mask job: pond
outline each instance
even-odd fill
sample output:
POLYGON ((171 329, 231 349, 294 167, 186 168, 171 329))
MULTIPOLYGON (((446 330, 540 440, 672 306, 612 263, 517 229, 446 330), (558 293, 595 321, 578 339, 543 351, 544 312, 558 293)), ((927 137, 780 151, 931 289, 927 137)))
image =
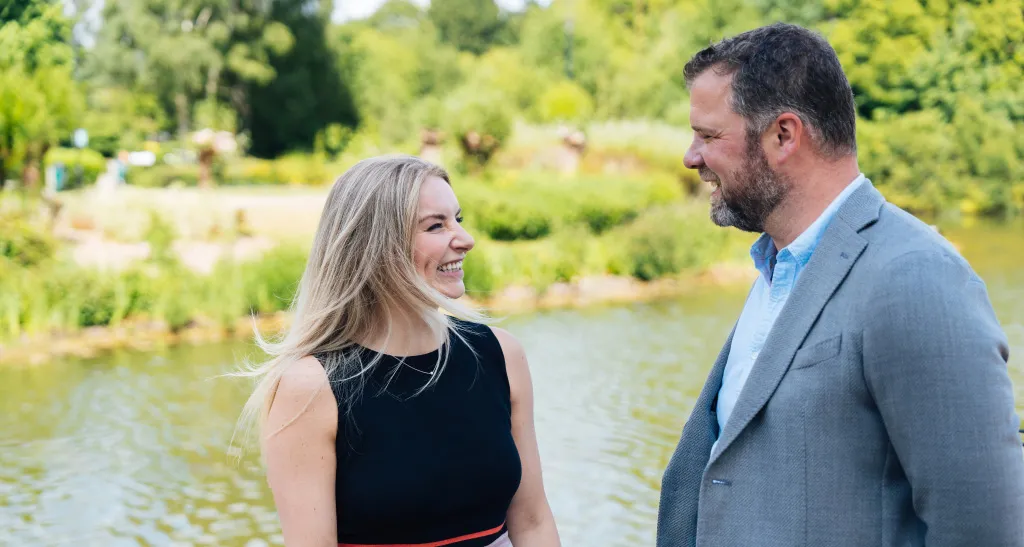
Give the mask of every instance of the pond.
MULTIPOLYGON (((181 346, 154 353, 116 352, 92 359, 69 359, 34 367, 0 368, 0 545, 25 546, 70 544, 109 547, 136 545, 274 545, 282 543, 272 499, 255 456, 247 453, 237 465, 227 447, 247 383, 219 377, 253 349, 249 344, 238 342, 200 346, 181 346)), ((660 477, 709 370, 743 303, 745 287, 705 290, 663 302, 528 314, 506 318, 501 324, 521 339, 530 357, 536 395, 537 426, 547 490, 565 545, 653 546, 660 477)), ((1024 348, 1024 225, 979 225, 944 228, 989 285, 990 296, 1011 343, 1011 368, 1020 412, 1024 413, 1024 361, 1016 357, 1024 348)))

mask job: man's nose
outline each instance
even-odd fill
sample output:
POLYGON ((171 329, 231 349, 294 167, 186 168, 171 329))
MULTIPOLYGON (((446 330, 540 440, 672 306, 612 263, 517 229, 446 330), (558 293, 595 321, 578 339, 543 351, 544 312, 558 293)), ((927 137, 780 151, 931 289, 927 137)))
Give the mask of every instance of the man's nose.
POLYGON ((698 148, 699 147, 698 140, 695 138, 693 142, 687 150, 683 158, 684 164, 687 168, 696 170, 703 166, 704 164, 702 156, 698 148))
POLYGON ((683 165, 685 165, 687 169, 698 169, 703 167, 703 157, 700 151, 700 139, 694 136, 692 142, 690 142, 690 148, 686 149, 686 153, 683 157, 683 165))

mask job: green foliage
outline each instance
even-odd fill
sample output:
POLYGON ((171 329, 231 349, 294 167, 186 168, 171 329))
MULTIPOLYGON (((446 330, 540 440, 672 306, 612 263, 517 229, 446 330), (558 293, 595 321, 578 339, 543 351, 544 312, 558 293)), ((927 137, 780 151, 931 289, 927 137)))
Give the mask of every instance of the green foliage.
MULTIPOLYGON (((364 24, 355 24, 338 28, 332 33, 332 46, 339 54, 340 73, 352 86, 353 98, 360 116, 360 122, 366 132, 377 135, 387 142, 404 142, 416 136, 420 128, 413 126, 410 113, 416 112, 418 101, 445 96, 463 79, 457 52, 452 46, 438 43, 435 30, 427 23, 413 25, 384 23, 378 20, 377 24, 387 30, 364 24)), ((402 22, 407 20, 396 16, 396 21, 402 22)))
POLYGON ((151 167, 134 168, 128 171, 126 178, 128 183, 135 186, 152 188, 169 186, 173 184, 179 184, 189 186, 194 186, 198 184, 198 168, 194 165, 185 164, 177 165, 159 164, 151 167))
POLYGON ((90 81, 99 88, 116 87, 157 98, 162 115, 148 117, 162 130, 173 130, 183 137, 191 130, 206 127, 245 131, 250 138, 252 154, 274 156, 293 149, 311 150, 317 132, 332 123, 354 126, 359 119, 339 70, 338 51, 330 46, 327 33, 328 15, 325 10, 310 10, 309 2, 301 0, 229 3, 211 0, 154 0, 141 4, 132 0, 108 0, 103 7, 103 23, 84 67, 90 81))
MULTIPOLYGON (((232 159, 225 162, 216 170, 217 184, 224 185, 301 185, 316 186, 329 184, 345 170, 345 165, 319 156, 291 154, 272 160, 249 158, 232 159)), ((134 186, 155 188, 173 185, 194 186, 198 185, 198 166, 191 164, 159 164, 151 167, 135 167, 128 171, 127 181, 134 186)))
POLYGON ((460 50, 476 54, 481 54, 502 37, 504 22, 500 16, 499 9, 494 0, 434 0, 430 3, 427 13, 431 21, 437 29, 442 41, 450 43, 460 50))
POLYGON ((327 156, 333 158, 337 157, 345 148, 353 136, 350 127, 334 123, 327 126, 318 133, 314 141, 314 154, 327 156))
POLYGON ((464 280, 467 293, 472 297, 489 295, 494 289, 497 280, 491 263, 489 251, 490 245, 478 245, 466 255, 463 262, 464 280))
POLYGON ((70 262, 50 261, 27 269, 6 258, 0 256, 0 340, 31 334, 56 331, 73 332, 84 327, 116 325, 126 321, 161 321, 174 331, 202 319, 211 320, 224 328, 232 328, 237 320, 251 313, 271 313, 287 309, 305 265, 305 253, 296 249, 275 249, 256 261, 244 263, 225 261, 217 265, 209 276, 203 276, 173 264, 150 266, 140 264, 123 271, 107 272, 77 266, 70 262))
POLYGON ((525 175, 513 181, 488 183, 469 182, 455 186, 469 223, 492 239, 503 241, 538 239, 548 235, 561 226, 581 225, 594 234, 599 234, 613 227, 631 221, 648 207, 671 202, 681 197, 678 187, 673 181, 664 177, 651 176, 639 178, 599 177, 583 177, 567 179, 537 173, 525 175))
POLYGON ((539 117, 544 123, 559 122, 581 123, 586 121, 592 116, 594 107, 590 95, 578 85, 572 82, 562 81, 547 89, 540 98, 538 102, 539 117))
POLYGON ((5 0, 2 6, 0 6, 0 24, 9 21, 13 21, 24 22, 28 19, 39 16, 41 11, 51 2, 47 0, 5 0))
MULTIPOLYGON (((313 150, 318 136, 328 127, 354 127, 360 121, 350 83, 343 77, 338 60, 339 55, 347 55, 348 51, 333 49, 329 40, 327 15, 323 13, 309 13, 308 2, 273 2, 271 17, 276 21, 266 27, 262 41, 273 47, 268 61, 276 77, 252 87, 248 125, 252 140, 251 153, 260 157, 271 158, 288 152, 313 150)), ((339 129, 334 129, 332 135, 336 135, 339 129)))
POLYGON ((678 207, 648 211, 642 218, 617 234, 621 239, 626 261, 630 266, 629 274, 646 281, 676 274, 683 271, 712 263, 720 259, 729 239, 736 236, 732 231, 716 227, 708 221, 706 214, 698 214, 695 207, 686 208, 678 207))
POLYGON ((0 261, 10 261, 15 265, 24 267, 35 266, 45 262, 53 256, 56 248, 56 242, 45 226, 34 220, 29 213, 31 209, 26 205, 14 203, 13 200, 3 199, 0 203, 0 261))
POLYGON ((7 170, 19 167, 37 167, 47 149, 69 134, 75 125, 83 109, 81 92, 73 77, 73 51, 69 43, 71 27, 59 4, 35 3, 30 6, 23 5, 18 9, 21 21, 0 21, 0 184, 7 179, 7 170))
MULTIPOLYGON (((217 0, 107 0, 94 48, 77 49, 61 1, 11 0, 0 11, 0 178, 31 178, 48 150, 64 144, 79 125, 89 130, 91 148, 109 157, 124 149, 140 149, 176 130, 184 147, 190 131, 206 126, 237 130, 255 157, 270 158, 313 152, 313 159, 266 164, 244 162, 216 164, 221 182, 322 183, 337 174, 309 164, 362 154, 418 150, 424 128, 438 130, 452 171, 486 169, 507 146, 516 123, 568 123, 588 127, 582 172, 670 172, 692 193, 698 178, 680 162, 688 141, 688 99, 681 72, 689 56, 708 43, 777 19, 796 22, 823 32, 835 48, 854 88, 861 125, 861 160, 865 171, 899 203, 922 213, 948 210, 995 215, 1019 213, 1024 103, 1024 22, 1018 0, 963 2, 912 0, 821 1, 817 0, 662 0, 640 3, 617 0, 529 3, 520 14, 503 14, 493 0, 436 0, 425 10, 406 0, 390 0, 368 19, 332 26, 325 6, 303 0, 227 3, 217 0)), ((160 166, 130 172, 133 185, 165 185, 177 179, 191 185, 194 167, 160 166)), ((503 237, 539 237, 555 231, 547 213, 526 212, 503 237)))
POLYGON ((485 165, 510 136, 512 129, 512 114, 502 94, 490 90, 480 89, 470 86, 463 86, 457 90, 445 101, 446 121, 446 133, 458 139, 465 155, 477 165, 485 165))
POLYGON ((44 166, 48 167, 60 164, 64 166, 64 183, 61 189, 65 190, 74 188, 83 184, 95 181, 106 169, 106 159, 99 153, 94 150, 88 149, 50 148, 43 159, 44 166))
POLYGON ((670 173, 676 178, 686 193, 695 194, 701 182, 696 171, 686 168, 681 158, 692 140, 692 133, 689 129, 658 122, 630 120, 591 123, 586 129, 588 141, 584 163, 589 169, 598 170, 614 164, 616 170, 638 175, 651 171, 670 173))
POLYGON ((743 259, 753 239, 751 235, 715 226, 708 221, 706 205, 676 203, 647 210, 632 223, 624 224, 595 237, 582 225, 572 225, 559 229, 540 239, 507 242, 478 237, 476 246, 467 256, 464 265, 467 292, 472 297, 486 297, 514 285, 524 285, 544 289, 556 282, 572 282, 584 276, 625 275, 648 281, 700 269, 723 260, 743 259))
POLYGON ((321 185, 329 183, 340 173, 331 170, 332 166, 320 158, 297 155, 288 155, 272 161, 262 160, 245 160, 234 165, 241 169, 230 168, 226 171, 227 183, 249 184, 253 183, 307 185, 321 185))
POLYGON ((89 147, 109 157, 115 157, 120 150, 140 150, 146 141, 154 137, 167 123, 167 116, 156 96, 145 92, 134 92, 127 88, 116 86, 91 88, 87 97, 87 109, 83 117, 82 125, 89 133, 89 147))
POLYGON ((494 47, 478 58, 463 58, 467 81, 466 85, 476 89, 501 95, 505 103, 514 111, 529 114, 538 100, 541 92, 545 89, 545 83, 556 78, 553 74, 530 64, 519 49, 506 47, 494 47))
POLYGON ((155 211, 150 211, 149 223, 144 233, 143 238, 150 246, 150 260, 158 264, 167 265, 177 264, 177 258, 172 247, 176 237, 174 226, 155 211))
POLYGON ((280 247, 269 252, 260 260, 252 264, 240 265, 233 263, 223 263, 222 268, 242 268, 242 283, 245 308, 253 313, 267 314, 288 309, 297 289, 299 280, 306 265, 307 255, 304 250, 292 247, 280 247))
POLYGON ((933 109, 900 115, 881 115, 874 121, 860 123, 858 132, 860 161, 866 172, 893 202, 916 213, 934 214, 951 209, 966 213, 1003 214, 1021 210, 1013 195, 1013 184, 1024 176, 1024 167, 1020 160, 1024 151, 1024 139, 1017 124, 988 115, 979 105, 964 98, 951 124, 944 121, 942 112, 933 109))

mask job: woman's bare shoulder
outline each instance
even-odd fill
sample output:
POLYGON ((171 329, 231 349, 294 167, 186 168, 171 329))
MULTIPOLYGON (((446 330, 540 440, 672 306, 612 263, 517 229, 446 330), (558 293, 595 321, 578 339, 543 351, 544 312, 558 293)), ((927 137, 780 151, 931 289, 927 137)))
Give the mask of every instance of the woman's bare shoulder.
POLYGON ((333 431, 337 429, 337 411, 336 400, 331 389, 326 371, 318 359, 312 356, 307 356, 286 365, 275 391, 267 423, 271 430, 291 424, 299 426, 316 428, 325 427, 333 431))

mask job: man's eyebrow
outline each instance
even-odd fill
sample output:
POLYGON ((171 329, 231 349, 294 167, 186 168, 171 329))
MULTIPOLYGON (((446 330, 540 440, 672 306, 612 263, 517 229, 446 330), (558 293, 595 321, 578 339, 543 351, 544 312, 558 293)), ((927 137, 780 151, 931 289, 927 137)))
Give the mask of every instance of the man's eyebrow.
POLYGON ((695 131, 700 133, 711 134, 715 133, 715 132, 711 130, 696 124, 691 124, 691 128, 695 131))

